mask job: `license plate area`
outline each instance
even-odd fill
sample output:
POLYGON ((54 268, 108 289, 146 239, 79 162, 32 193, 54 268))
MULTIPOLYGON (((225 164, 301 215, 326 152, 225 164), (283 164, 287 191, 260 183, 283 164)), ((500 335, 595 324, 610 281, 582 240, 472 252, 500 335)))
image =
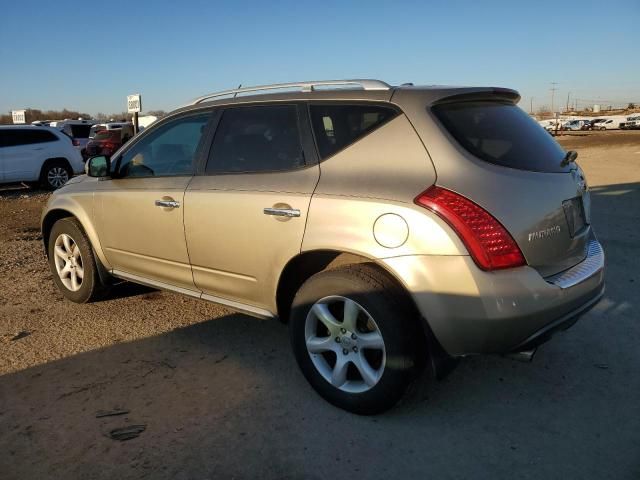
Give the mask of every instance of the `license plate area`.
POLYGON ((576 197, 564 201, 562 205, 571 237, 572 238, 581 233, 586 227, 586 223, 585 214, 582 197, 576 197))

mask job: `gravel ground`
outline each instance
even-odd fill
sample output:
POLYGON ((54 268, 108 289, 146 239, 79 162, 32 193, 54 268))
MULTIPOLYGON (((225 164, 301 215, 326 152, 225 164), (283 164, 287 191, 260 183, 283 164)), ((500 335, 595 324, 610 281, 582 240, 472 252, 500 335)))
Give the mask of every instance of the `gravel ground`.
POLYGON ((593 191, 593 221, 607 254, 607 297, 577 324, 542 347, 530 365, 496 357, 477 357, 464 360, 449 377, 435 384, 422 377, 399 406, 381 417, 358 417, 332 407, 315 394, 298 371, 289 348, 286 327, 274 321, 256 320, 208 303, 125 284, 118 286, 110 299, 91 305, 76 305, 64 300, 54 287, 43 253, 38 224, 47 193, 24 190, 0 190, 0 479, 61 478, 171 478, 405 478, 640 479, 640 327, 636 309, 640 300, 640 132, 600 132, 557 137, 567 148, 576 149, 593 191), (141 426, 145 429, 134 439, 120 442, 109 437, 116 428, 141 426), (100 411, 127 413, 96 417, 100 411))

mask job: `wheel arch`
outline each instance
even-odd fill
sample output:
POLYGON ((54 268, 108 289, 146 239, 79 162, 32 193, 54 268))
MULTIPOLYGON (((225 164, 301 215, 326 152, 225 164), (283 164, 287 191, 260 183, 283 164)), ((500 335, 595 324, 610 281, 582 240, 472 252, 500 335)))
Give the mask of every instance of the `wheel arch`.
POLYGON ((73 173, 73 168, 68 158, 61 156, 57 157, 52 157, 45 159, 43 163, 40 172, 41 176, 44 172, 46 167, 51 164, 57 162, 61 162, 65 163, 71 172, 73 173))
POLYGON ((48 243, 50 234, 54 224, 59 220, 65 218, 74 218, 80 225, 82 229, 87 236, 97 258, 103 267, 108 270, 111 268, 105 256, 104 256, 98 236, 90 216, 85 207, 78 202, 67 197, 60 197, 57 199, 53 200, 53 204, 48 207, 47 211, 43 215, 41 222, 42 239, 45 253, 48 257, 48 243))
POLYGON ((308 278, 315 274, 328 269, 350 264, 369 263, 384 271, 411 300, 413 306, 417 312, 417 307, 410 294, 407 290, 404 283, 398 278, 397 274, 375 259, 358 253, 328 249, 303 251, 288 261, 279 277, 276 292, 276 303, 278 316, 284 323, 288 321, 290 306, 297 291, 308 278))

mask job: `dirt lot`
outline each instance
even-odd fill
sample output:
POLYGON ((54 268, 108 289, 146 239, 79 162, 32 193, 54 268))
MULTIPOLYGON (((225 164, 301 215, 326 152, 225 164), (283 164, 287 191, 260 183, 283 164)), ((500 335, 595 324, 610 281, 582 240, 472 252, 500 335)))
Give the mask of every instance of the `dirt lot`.
POLYGON ((640 479, 640 325, 637 312, 640 294, 640 132, 598 132, 557 137, 567 148, 576 149, 592 188, 594 224, 607 253, 607 298, 572 328, 541 348, 530 365, 498 357, 466 358, 446 380, 431 385, 422 377, 399 407, 372 419, 341 412, 318 398, 299 373, 289 348, 286 327, 274 321, 256 320, 204 302, 124 284, 117 288, 112 299, 91 305, 76 305, 64 300, 54 287, 42 251, 38 225, 46 193, 23 191, 0 191, 0 479, 42 478, 169 478, 173 479, 236 478, 527 478, 640 479), (121 442, 108 437, 111 429, 144 424, 140 437, 121 442), (95 418, 98 411, 127 409, 124 415, 95 418))

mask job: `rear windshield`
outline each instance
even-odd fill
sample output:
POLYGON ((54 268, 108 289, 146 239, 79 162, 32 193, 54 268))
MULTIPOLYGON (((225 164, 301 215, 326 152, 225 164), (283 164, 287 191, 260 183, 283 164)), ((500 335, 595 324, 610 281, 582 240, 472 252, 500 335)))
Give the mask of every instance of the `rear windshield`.
POLYGON ((72 136, 72 137, 77 138, 88 138, 90 133, 91 125, 70 125, 72 136))
POLYGON ((104 130, 96 133, 94 140, 113 140, 115 139, 119 140, 120 138, 120 130, 104 130))
POLYGON ((520 108, 510 103, 503 103, 492 101, 473 101, 471 102, 447 103, 434 106, 432 111, 461 146, 478 158, 491 163, 516 169, 544 172, 567 172, 570 167, 561 167, 560 164, 565 155, 564 149, 534 120, 520 108))

